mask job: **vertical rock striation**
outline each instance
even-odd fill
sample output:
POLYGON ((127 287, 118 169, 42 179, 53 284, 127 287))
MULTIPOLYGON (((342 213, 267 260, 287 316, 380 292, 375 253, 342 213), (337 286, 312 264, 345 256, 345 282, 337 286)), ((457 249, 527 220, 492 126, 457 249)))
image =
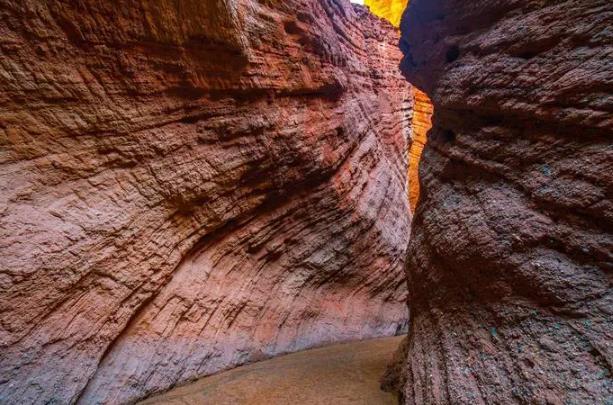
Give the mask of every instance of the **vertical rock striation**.
POLYGON ((395 29, 341 0, 103 1, 0 0, 0 403, 124 403, 194 378, 250 361, 327 342, 394 334, 406 326, 406 289, 402 270, 409 224, 405 185, 407 141, 410 135, 410 87, 396 70, 400 59, 395 29))
POLYGON ((613 131, 612 2, 605 0, 528 1, 484 0, 475 3, 457 0, 412 0, 402 22, 403 71, 408 79, 426 92, 433 100, 435 115, 421 164, 422 196, 414 218, 407 267, 411 301, 411 321, 403 375, 397 376, 406 403, 516 403, 535 404, 610 403, 613 399, 611 372, 613 356, 613 308, 611 282, 613 242, 613 131))

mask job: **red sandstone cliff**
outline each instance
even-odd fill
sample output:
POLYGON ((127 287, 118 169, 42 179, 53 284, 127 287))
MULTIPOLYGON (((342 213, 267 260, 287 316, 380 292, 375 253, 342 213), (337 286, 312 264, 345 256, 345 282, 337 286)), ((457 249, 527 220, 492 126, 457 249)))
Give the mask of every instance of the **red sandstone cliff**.
POLYGON ((1 0, 0 5, 0 337, 0 401, 7 403, 123 403, 190 379, 242 363, 327 342, 395 333, 406 325, 406 292, 402 270, 409 224, 405 185, 410 89, 398 72, 397 34, 389 26, 339 0, 243 1, 21 1, 1 0))
POLYGON ((611 269, 613 265, 613 147, 613 98, 611 56, 613 8, 612 1, 540 1, 486 0, 472 3, 462 0, 412 0, 403 22, 401 47, 405 55, 401 66, 408 79, 431 96, 436 112, 421 163, 421 195, 413 223, 407 267, 411 301, 411 324, 402 373, 395 378, 407 403, 536 404, 609 404, 613 397, 611 379, 613 348, 611 269))

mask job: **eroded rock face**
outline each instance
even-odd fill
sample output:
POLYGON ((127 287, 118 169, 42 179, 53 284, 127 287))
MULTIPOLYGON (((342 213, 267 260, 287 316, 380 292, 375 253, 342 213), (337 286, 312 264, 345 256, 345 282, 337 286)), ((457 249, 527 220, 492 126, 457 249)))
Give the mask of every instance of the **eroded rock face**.
POLYGON ((342 1, 200 1, 4 1, 0 2, 0 138, 2 146, 0 178, 0 403, 124 403, 184 381, 249 361, 328 342, 393 334, 406 326, 406 290, 402 272, 409 222, 405 183, 411 89, 396 69, 400 59, 397 34, 390 26, 342 1))
POLYGON ((401 66, 408 79, 432 97, 436 114, 421 163, 422 194, 414 219, 407 266, 411 300, 411 322, 403 376, 398 377, 406 403, 515 403, 538 404, 604 403, 612 401, 611 364, 613 357, 611 288, 613 209, 612 91, 613 75, 611 60, 613 5, 610 1, 505 1, 413 0, 403 20, 401 45, 405 55, 401 66))

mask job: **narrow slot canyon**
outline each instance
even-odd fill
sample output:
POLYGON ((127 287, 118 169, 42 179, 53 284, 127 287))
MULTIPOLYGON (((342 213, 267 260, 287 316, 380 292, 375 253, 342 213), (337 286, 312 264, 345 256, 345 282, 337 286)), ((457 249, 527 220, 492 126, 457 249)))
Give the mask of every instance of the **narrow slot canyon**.
POLYGON ((457 0, 77 0, 0 0, 0 404, 398 404, 613 404, 611 271, 613 266, 613 3, 607 0, 483 0, 475 3, 457 0))

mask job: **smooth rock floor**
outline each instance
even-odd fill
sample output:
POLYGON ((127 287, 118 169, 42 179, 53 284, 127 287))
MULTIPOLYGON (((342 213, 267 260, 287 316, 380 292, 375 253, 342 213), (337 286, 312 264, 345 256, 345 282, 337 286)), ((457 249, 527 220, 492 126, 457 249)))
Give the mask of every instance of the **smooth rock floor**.
POLYGON ((347 404, 398 404, 394 396, 379 389, 379 381, 389 360, 403 337, 392 337, 364 341, 333 345, 291 354, 244 366, 198 380, 145 400, 141 404, 269 405, 332 404, 338 405, 347 404))

